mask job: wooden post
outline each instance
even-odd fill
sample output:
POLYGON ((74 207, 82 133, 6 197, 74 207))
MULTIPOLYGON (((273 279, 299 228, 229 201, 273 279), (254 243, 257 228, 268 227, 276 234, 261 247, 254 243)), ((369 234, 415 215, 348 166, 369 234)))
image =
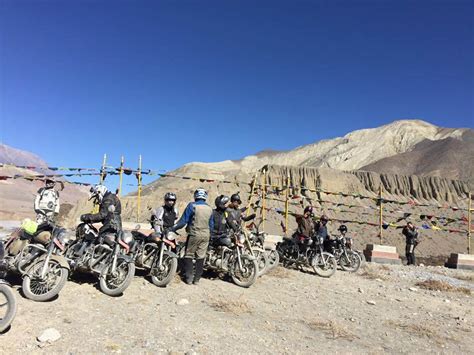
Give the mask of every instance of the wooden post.
POLYGON ((103 159, 103 161, 100 173, 100 177, 99 184, 102 184, 104 182, 105 178, 105 169, 107 156, 108 155, 104 154, 103 159))
POLYGON ((266 209, 266 170, 263 170, 262 179, 262 200, 261 215, 262 221, 261 225, 261 229, 263 232, 265 227, 266 209))
POLYGON ((121 160, 119 174, 119 184, 118 191, 117 195, 120 197, 122 189, 123 174, 124 168, 124 158, 125 157, 121 156, 121 160))
POLYGON ((379 233, 380 243, 382 246, 383 242, 383 211, 382 192, 382 185, 380 185, 379 190, 379 233))
POLYGON ((467 253, 470 254, 471 252, 471 227, 472 219, 471 214, 473 210, 472 207, 472 195, 470 192, 468 195, 469 199, 468 204, 468 235, 467 233, 468 238, 468 242, 467 253))
POLYGON ((251 184, 251 189, 246 210, 246 215, 248 215, 249 214, 252 200, 255 190, 257 183, 258 171, 254 176, 254 177, 251 184))
POLYGON ((137 224, 139 221, 140 212, 141 204, 141 200, 142 180, 142 173, 141 175, 142 167, 142 157, 143 156, 139 155, 139 161, 137 178, 138 180, 137 202, 137 224))
POLYGON ((287 172, 286 186, 286 190, 285 209, 285 235, 287 235, 288 231, 288 224, 289 206, 289 183, 290 181, 289 172, 287 172))

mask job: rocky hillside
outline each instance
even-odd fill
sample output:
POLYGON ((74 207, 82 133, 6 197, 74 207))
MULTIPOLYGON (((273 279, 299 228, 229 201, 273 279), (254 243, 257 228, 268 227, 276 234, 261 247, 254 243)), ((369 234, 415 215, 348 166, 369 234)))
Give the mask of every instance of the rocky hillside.
MULTIPOLYGON (((31 218, 35 216, 33 208, 34 200, 37 190, 45 184, 40 181, 35 181, 31 182, 23 179, 10 179, 6 180, 0 180, 0 219, 5 220, 16 220, 28 217, 31 218)), ((0 163, 10 164, 22 166, 32 166, 41 168, 45 168, 48 166, 46 162, 38 156, 32 153, 1 144, 0 147, 0 163)), ((87 190, 83 187, 67 184, 65 184, 65 188, 60 193, 60 200, 61 204, 60 215, 64 216, 69 213, 73 206, 84 203, 87 198, 87 190)), ((44 169, 31 170, 33 169, 22 169, 10 167, 0 168, 0 175, 10 176, 19 175, 34 175, 40 173, 53 173, 44 169)))

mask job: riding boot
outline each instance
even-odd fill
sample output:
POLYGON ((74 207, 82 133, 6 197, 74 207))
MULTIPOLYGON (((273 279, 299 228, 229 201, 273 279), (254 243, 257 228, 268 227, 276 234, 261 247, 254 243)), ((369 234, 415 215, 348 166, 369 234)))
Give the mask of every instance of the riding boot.
POLYGON ((183 259, 184 273, 185 283, 188 284, 192 284, 193 280, 193 259, 191 258, 185 258, 183 259))
POLYGON ((204 259, 196 259, 194 281, 193 279, 193 284, 198 284, 199 281, 203 273, 204 259))

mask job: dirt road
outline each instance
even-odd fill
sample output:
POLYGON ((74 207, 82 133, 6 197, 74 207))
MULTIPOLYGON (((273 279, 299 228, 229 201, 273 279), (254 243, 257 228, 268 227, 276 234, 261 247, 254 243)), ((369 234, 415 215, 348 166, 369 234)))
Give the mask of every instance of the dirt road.
POLYGON ((84 277, 68 282, 57 300, 47 303, 37 303, 24 299, 18 294, 18 313, 12 328, 0 337, 0 352, 9 354, 20 352, 88 353, 232 353, 295 353, 336 352, 343 353, 420 352, 473 353, 474 305, 472 293, 474 289, 474 273, 449 270, 438 267, 414 267, 367 265, 355 275, 339 271, 331 279, 324 279, 307 273, 279 268, 264 276, 250 289, 243 289, 220 279, 204 279, 199 286, 188 286, 177 279, 166 289, 157 288, 141 276, 136 276, 132 284, 122 297, 110 298, 95 288, 94 278, 84 277), (51 326, 61 332, 61 339, 42 348, 35 338, 51 326), (452 289, 448 291, 427 290, 414 284, 427 280, 437 280, 433 288, 452 289))

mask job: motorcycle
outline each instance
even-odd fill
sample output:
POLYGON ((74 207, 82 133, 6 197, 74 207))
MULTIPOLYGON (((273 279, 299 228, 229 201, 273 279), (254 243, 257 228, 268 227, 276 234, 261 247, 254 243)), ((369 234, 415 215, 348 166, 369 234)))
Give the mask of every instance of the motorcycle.
POLYGON ((264 244, 265 242, 266 233, 258 231, 262 222, 261 220, 259 224, 252 223, 253 230, 250 232, 249 237, 250 244, 254 247, 258 248, 264 251, 267 257, 267 271, 268 271, 276 267, 279 263, 279 254, 275 248, 265 248, 264 244))
POLYGON ((4 246, 2 241, 0 241, 0 333, 4 332, 11 324, 15 318, 17 307, 16 299, 13 291, 10 284, 5 280, 8 268, 7 263, 4 258, 5 256, 5 251, 4 246))
POLYGON ((356 272, 360 267, 362 261, 360 255, 356 252, 352 250, 353 241, 352 238, 341 235, 335 238, 335 239, 328 241, 327 251, 334 255, 338 264, 345 271, 352 272, 356 272))
POLYGON ((207 253, 204 265, 205 269, 229 274, 236 285, 248 288, 255 282, 258 276, 259 267, 256 258, 253 256, 248 254, 244 246, 245 240, 245 235, 242 230, 233 233, 232 238, 234 241, 231 247, 216 245, 214 241, 211 240, 207 253))
POLYGON ((121 295, 131 283, 135 273, 135 263, 130 253, 130 249, 133 242, 133 235, 121 231, 117 233, 108 232, 100 233, 91 223, 82 223, 77 227, 76 234, 76 239, 67 250, 65 256, 71 268, 74 272, 85 272, 94 274, 99 276, 99 286, 101 291, 110 296, 116 296, 121 295))
POLYGON ((167 233, 153 233, 147 235, 139 231, 139 225, 133 232, 134 242, 131 251, 136 267, 143 268, 149 270, 149 274, 153 283, 157 286, 162 287, 166 287, 173 279, 176 274, 178 265, 178 256, 172 251, 176 249, 176 234, 171 232, 167 233))
POLYGON ((334 255, 324 251, 324 239, 316 234, 310 238, 306 244, 302 244, 295 238, 287 238, 277 244, 276 248, 285 267, 288 267, 294 264, 298 267, 311 267, 316 274, 326 278, 331 277, 336 272, 337 264, 334 255))
POLYGON ((48 301, 57 296, 64 286, 68 278, 70 269, 68 264, 63 254, 72 236, 63 228, 58 227, 51 222, 40 225, 40 229, 30 234, 23 229, 18 230, 10 238, 5 245, 6 254, 5 259, 9 270, 20 273, 23 277, 22 286, 22 291, 26 298, 40 302, 48 301))

